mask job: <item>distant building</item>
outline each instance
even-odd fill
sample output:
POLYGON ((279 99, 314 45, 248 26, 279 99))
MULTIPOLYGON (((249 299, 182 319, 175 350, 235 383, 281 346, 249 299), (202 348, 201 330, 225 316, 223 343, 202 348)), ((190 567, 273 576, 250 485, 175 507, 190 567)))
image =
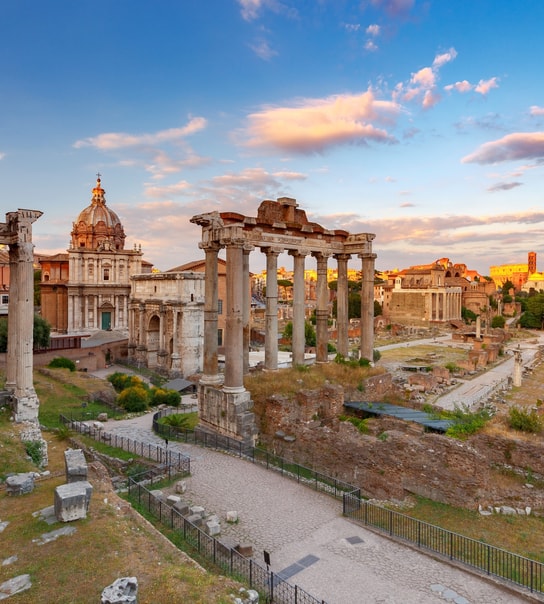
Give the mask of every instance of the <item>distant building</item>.
POLYGON ((142 260, 142 248, 125 249, 125 235, 123 226, 117 214, 106 205, 105 192, 101 185, 101 179, 97 178, 96 186, 92 190, 91 204, 81 211, 72 228, 70 246, 67 253, 41 259, 42 275, 40 287, 42 296, 42 316, 49 321, 54 332, 74 334, 90 333, 101 330, 119 330, 128 333, 128 310, 130 291, 130 276, 151 271, 152 265, 142 260))
POLYGON ((509 264, 490 266, 490 276, 493 280, 497 288, 501 288, 508 281, 512 282, 516 291, 522 290, 523 286, 529 279, 532 274, 536 273, 537 256, 535 252, 528 252, 528 262, 525 264, 509 264))

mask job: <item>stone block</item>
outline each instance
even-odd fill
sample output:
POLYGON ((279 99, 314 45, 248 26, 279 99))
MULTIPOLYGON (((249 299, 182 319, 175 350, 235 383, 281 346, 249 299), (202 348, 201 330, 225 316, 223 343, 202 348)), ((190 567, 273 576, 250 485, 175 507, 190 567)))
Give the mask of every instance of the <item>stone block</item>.
POLYGON ((187 486, 185 481, 181 480, 175 484, 175 492, 178 493, 182 494, 186 492, 187 486))
POLYGON ((65 465, 66 481, 69 483, 83 481, 87 481, 88 466, 83 451, 80 449, 68 449, 64 452, 65 460, 65 465))
POLYGON ((124 577, 118 579, 112 584, 103 590, 101 598, 101 604, 136 604, 137 602, 138 582, 136 577, 124 577))
POLYGON ((211 536, 214 536, 219 535, 221 531, 221 527, 219 522, 213 520, 209 520, 207 521, 206 522, 205 529, 207 534, 211 536))
POLYGON ((179 496, 173 495, 169 495, 166 499, 166 504, 173 507, 175 504, 181 501, 181 499, 179 496))
POLYGON ((236 511, 228 511, 226 515, 226 521, 230 523, 235 523, 239 521, 238 512, 236 511))
POLYGON ((241 555, 245 557, 251 557, 253 554, 253 549, 251 545, 247 544, 240 544, 235 547, 236 551, 241 555))
POLYGON ((180 501, 174 503, 172 507, 183 516, 188 516, 190 512, 188 504, 180 500, 180 501))
POLYGON ((6 480, 6 491, 8 495, 13 496, 21 495, 32 492, 34 489, 34 473, 20 473, 12 476, 8 476, 6 480))
POLYGON ((97 415, 97 421, 102 422, 107 422, 108 420, 108 414, 104 412, 97 415))
POLYGON ((203 519, 201 515, 199 514, 192 514, 187 517, 187 521, 194 525, 198 527, 201 527, 203 523, 203 519))
POLYGON ((201 518, 203 518, 205 514, 205 508, 201 506, 191 506, 190 509, 191 515, 200 515, 201 518))
POLYGON ((58 521, 65 522, 81 519, 86 517, 92 493, 92 485, 86 481, 80 481, 58 486, 55 490, 55 499, 54 503, 55 511, 55 516, 58 521))

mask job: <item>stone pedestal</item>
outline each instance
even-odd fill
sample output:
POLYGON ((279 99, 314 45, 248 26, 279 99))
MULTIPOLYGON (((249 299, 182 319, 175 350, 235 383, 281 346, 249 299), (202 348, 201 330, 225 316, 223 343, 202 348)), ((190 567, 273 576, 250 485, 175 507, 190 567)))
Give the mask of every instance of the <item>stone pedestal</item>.
POLYGON ((64 452, 65 458, 65 465, 66 479, 67 483, 79 482, 87 480, 87 474, 88 470, 87 463, 82 450, 78 449, 69 449, 64 452))
POLYGON ((33 473, 23 473, 10 476, 6 479, 6 491, 8 495, 13 496, 21 495, 32 492, 34 489, 34 477, 33 473))
POLYGON ((55 497, 54 506, 56 519, 61 522, 69 522, 75 520, 86 518, 93 489, 91 484, 86 481, 80 481, 58 486, 55 490, 55 497))
POLYGON ((199 415, 203 426, 221 434, 237 440, 241 440, 246 444, 254 446, 257 436, 257 431, 254 414, 251 410, 253 406, 249 391, 237 392, 228 392, 223 389, 201 384, 198 389, 199 407, 199 415))

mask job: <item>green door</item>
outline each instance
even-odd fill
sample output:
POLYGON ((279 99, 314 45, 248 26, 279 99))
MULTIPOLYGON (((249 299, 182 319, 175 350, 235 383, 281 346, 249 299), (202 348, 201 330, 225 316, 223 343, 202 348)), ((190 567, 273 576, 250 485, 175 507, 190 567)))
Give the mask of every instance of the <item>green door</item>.
POLYGON ((111 312, 102 312, 101 315, 101 329, 103 330, 107 330, 111 329, 111 312))

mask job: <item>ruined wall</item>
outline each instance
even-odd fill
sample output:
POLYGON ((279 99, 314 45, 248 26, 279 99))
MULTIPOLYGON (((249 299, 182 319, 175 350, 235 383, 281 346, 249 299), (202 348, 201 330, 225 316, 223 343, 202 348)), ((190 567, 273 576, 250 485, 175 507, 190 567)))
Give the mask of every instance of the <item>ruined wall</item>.
MULTIPOLYGON (((302 392, 293 400, 277 395, 268 399, 262 419, 260 439, 274 453, 360 487, 364 495, 371 498, 404 501, 409 495, 417 495, 453 505, 475 509, 479 505, 511 505, 515 507, 530 506, 544 514, 544 493, 542 489, 530 489, 525 486, 527 469, 536 477, 544 477, 544 444, 541 439, 514 439, 485 435, 476 435, 462 441, 440 434, 424 432, 423 426, 389 417, 368 419, 369 434, 363 434, 349 422, 339 421, 338 417, 344 413, 342 387, 328 385, 319 390, 302 392), (504 475, 517 475, 509 483, 504 475)), ((372 381, 379 384, 381 376, 375 376, 372 381)))

